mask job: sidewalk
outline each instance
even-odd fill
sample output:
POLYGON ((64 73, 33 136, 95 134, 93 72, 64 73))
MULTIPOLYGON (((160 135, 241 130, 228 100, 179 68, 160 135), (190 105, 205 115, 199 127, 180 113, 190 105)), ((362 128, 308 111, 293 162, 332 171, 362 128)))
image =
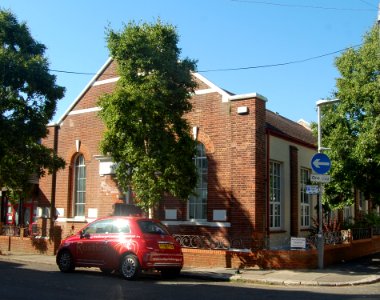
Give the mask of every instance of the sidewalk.
MULTIPOLYGON (((359 260, 339 264, 320 270, 265 270, 247 269, 241 270, 222 268, 217 268, 213 269, 207 268, 184 268, 181 273, 181 276, 185 277, 219 281, 236 281, 250 283, 276 285, 298 285, 321 286, 341 286, 365 284, 380 282, 380 253, 370 258, 363 258, 359 260)), ((23 263, 24 262, 30 262, 55 265, 55 256, 45 255, 18 254, 12 253, 6 253, 0 256, 0 261, 15 262, 23 263)))

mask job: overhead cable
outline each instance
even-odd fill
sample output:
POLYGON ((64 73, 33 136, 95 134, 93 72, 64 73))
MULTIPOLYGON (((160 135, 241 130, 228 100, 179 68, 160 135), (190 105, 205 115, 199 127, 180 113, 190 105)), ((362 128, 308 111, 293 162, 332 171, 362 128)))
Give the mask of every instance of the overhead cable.
MULTIPOLYGON (((342 52, 347 50, 351 48, 355 48, 360 46, 363 44, 359 44, 350 47, 316 56, 311 57, 303 59, 295 60, 286 62, 271 64, 259 65, 243 67, 229 68, 210 69, 200 70, 196 71, 199 73, 214 72, 233 71, 253 69, 278 67, 288 65, 301 63, 321 58, 342 52)), ((82 72, 62 70, 54 69, 50 69, 51 72, 60 73, 79 75, 91 75, 93 76, 99 73, 82 72)), ((117 76, 117 74, 106 73, 102 75, 117 76)))
POLYGON ((318 6, 306 5, 294 4, 290 4, 274 2, 265 1, 245 0, 230 0, 233 2, 238 2, 254 4, 261 4, 275 6, 286 7, 293 8, 314 9, 330 10, 347 11, 374 11, 374 9, 351 8, 328 7, 318 6))

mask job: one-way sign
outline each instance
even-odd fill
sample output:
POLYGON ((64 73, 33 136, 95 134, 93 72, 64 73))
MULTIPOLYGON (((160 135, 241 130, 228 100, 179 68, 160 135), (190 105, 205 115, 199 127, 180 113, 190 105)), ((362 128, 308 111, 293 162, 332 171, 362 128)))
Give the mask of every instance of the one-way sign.
POLYGON ((331 166, 331 162, 328 156, 322 153, 316 153, 312 158, 311 162, 311 166, 314 172, 315 172, 318 174, 324 174, 328 172, 330 170, 331 166))
POLYGON ((331 179, 330 175, 315 174, 311 174, 310 177, 310 181, 313 182, 325 183, 329 183, 331 179))

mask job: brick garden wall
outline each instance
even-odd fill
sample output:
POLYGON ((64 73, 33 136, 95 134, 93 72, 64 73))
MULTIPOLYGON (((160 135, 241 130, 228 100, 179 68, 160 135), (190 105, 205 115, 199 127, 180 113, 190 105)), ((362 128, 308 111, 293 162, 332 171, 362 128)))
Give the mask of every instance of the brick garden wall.
MULTIPOLYGON (((253 252, 241 252, 217 250, 183 249, 186 267, 207 267, 248 268, 273 269, 314 269, 318 267, 318 252, 316 249, 310 250, 264 250, 253 252)), ((345 244, 325 246, 324 259, 324 265, 326 266, 343 261, 346 261, 380 252, 380 235, 371 239, 356 241, 345 244)))
POLYGON ((61 239, 62 231, 60 227, 54 227, 53 234, 54 238, 49 238, 44 236, 28 237, 24 237, 22 231, 20 236, 0 236, 0 255, 8 252, 13 253, 42 254, 51 255, 55 255, 56 251, 60 245, 61 239))
MULTIPOLYGON (((237 268, 284 269, 314 269, 318 267, 318 250, 264 250, 253 252, 245 252, 218 250, 208 250, 184 248, 185 267, 200 267, 211 268, 215 267, 228 268, 237 268)), ((324 261, 324 265, 327 266, 342 261, 346 261, 380 252, 380 236, 376 236, 371 239, 362 240, 340 245, 325 246, 324 261)), ((0 255, 10 252, 17 253, 24 253, 54 255, 60 240, 55 242, 46 238, 33 238, 0 236, 0 255)))

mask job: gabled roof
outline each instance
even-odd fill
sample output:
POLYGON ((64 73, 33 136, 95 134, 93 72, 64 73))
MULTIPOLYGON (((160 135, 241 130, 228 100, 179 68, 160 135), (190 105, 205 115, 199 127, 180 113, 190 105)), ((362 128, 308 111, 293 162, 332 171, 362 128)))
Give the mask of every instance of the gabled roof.
MULTIPOLYGON (((204 83, 210 87, 210 89, 218 93, 222 96, 222 102, 226 102, 250 98, 259 98, 267 102, 267 98, 257 93, 252 93, 236 95, 228 92, 222 89, 210 81, 199 73, 192 73, 196 78, 204 83)), ((94 84, 97 80, 104 72, 112 62, 114 58, 110 57, 100 69, 89 82, 67 109, 57 122, 48 124, 48 126, 53 126, 57 125, 60 126, 63 121, 76 105, 85 94, 94 84)), ((116 75, 114 79, 118 79, 116 75)))
POLYGON ((310 128, 306 128, 305 126, 301 124, 288 119, 280 115, 269 110, 266 110, 266 127, 269 132, 280 137, 290 139, 301 144, 306 144, 307 146, 315 148, 316 146, 316 139, 312 132, 310 128))
MULTIPOLYGON (((284 138, 288 138, 310 146, 315 146, 316 142, 314 137, 311 131, 303 126, 280 115, 267 110, 266 117, 266 127, 272 134, 276 134, 284 138)), ((259 98, 267 102, 267 98, 257 93, 240 94, 236 95, 229 92, 217 86, 202 75, 198 73, 193 73, 194 77, 206 85, 210 91, 219 93, 222 98, 222 102, 226 102, 240 100, 250 98, 259 98)), ((97 81, 114 60, 110 57, 100 69, 93 77, 81 92, 75 99, 56 123, 47 124, 50 126, 60 126, 64 120, 69 114, 86 93, 97 81)), ((116 76, 112 78, 104 81, 115 81, 119 78, 116 76)))

